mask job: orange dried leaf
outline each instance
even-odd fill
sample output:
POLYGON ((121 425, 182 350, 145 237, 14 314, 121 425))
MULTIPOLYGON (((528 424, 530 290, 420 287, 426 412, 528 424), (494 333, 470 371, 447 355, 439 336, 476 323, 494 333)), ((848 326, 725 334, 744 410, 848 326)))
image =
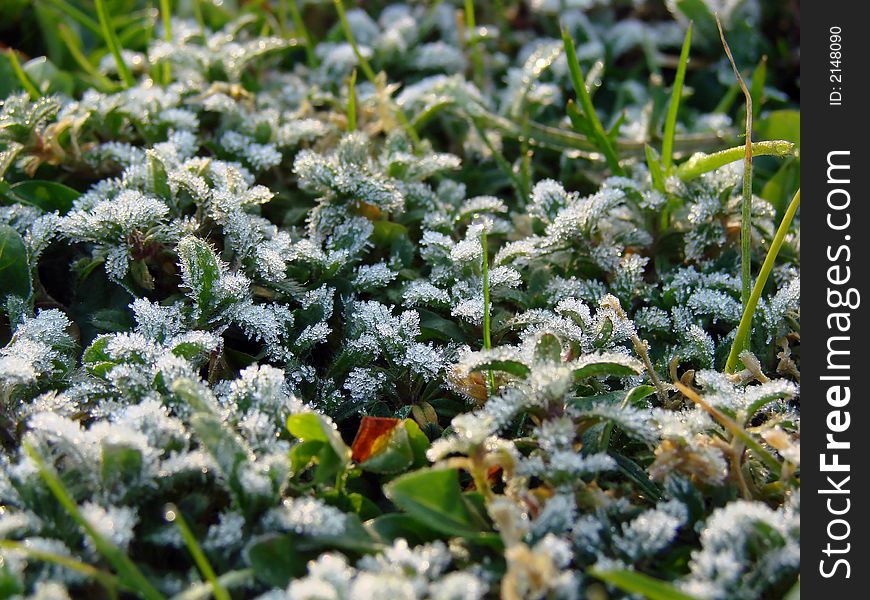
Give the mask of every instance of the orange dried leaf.
POLYGON ((401 419, 393 418, 364 416, 352 445, 352 459, 359 463, 363 462, 378 452, 389 439, 392 431, 401 423, 401 419))

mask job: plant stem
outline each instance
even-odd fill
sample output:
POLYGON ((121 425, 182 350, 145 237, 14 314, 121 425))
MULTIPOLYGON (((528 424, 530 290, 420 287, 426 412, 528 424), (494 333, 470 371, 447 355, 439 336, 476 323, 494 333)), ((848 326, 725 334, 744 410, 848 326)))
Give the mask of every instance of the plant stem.
POLYGON ((84 72, 94 78, 95 81, 105 88, 103 91, 110 91, 116 87, 114 83, 96 69, 82 52, 74 35, 69 27, 63 23, 59 23, 57 27, 60 38, 64 42, 69 53, 84 72))
POLYGON ((775 475, 780 476, 782 466, 776 458, 772 455, 735 421, 717 408, 709 404, 690 388, 678 382, 674 382, 674 386, 685 396, 697 404, 707 412, 721 425, 729 432, 745 443, 746 447, 754 453, 775 475))
POLYGON ((18 541, 0 539, 0 548, 19 552, 35 560, 59 565, 65 568, 96 580, 104 587, 111 598, 117 598, 116 589, 120 583, 114 575, 72 558, 51 552, 29 547, 18 541))
POLYGON ((473 80, 479 89, 483 89, 484 71, 482 59, 478 43, 476 22, 474 8, 474 0, 464 0, 465 23, 467 31, 469 45, 470 43, 473 68, 473 80))
POLYGON ((318 63, 317 58, 314 52, 314 41, 303 19, 296 0, 282 0, 282 5, 286 4, 291 16, 297 34, 301 35, 305 43, 305 50, 307 63, 309 68, 315 68, 318 63))
POLYGON ((618 175, 624 175, 624 171, 620 165, 619 160, 611 142, 596 113, 589 93, 586 87, 585 79, 578 61, 573 41, 567 29, 563 27, 562 32, 563 44, 569 69, 570 76, 577 99, 583 110, 590 129, 589 133, 593 139, 597 148, 604 156, 612 171, 618 175))
POLYGON ((774 237, 742 315, 741 320, 726 363, 725 370, 730 373, 735 371, 740 353, 748 347, 748 340, 755 311, 762 292, 775 263, 777 257, 794 216, 800 204, 800 190, 798 190, 790 203, 774 237))
POLYGON ((166 512, 166 516, 167 520, 174 523, 178 529, 199 570, 211 586, 211 591, 216 600, 231 600, 230 596, 227 590, 222 586, 202 549, 195 538, 187 523, 178 507, 173 504, 168 504, 166 512))
MULTIPOLYGON (((677 176, 684 181, 688 181, 708 172, 715 170, 725 165, 738 160, 746 155, 746 146, 738 146, 710 154, 696 153, 677 168, 677 176)), ((795 145, 791 142, 780 140, 764 141, 752 143, 751 154, 758 156, 776 156, 781 157, 794 156, 796 152, 795 145)))
POLYGON ((121 47, 111 22, 111 17, 105 5, 105 0, 95 0, 96 8, 104 40, 115 60, 119 75, 124 83, 125 88, 131 87, 136 84, 133 76, 123 59, 121 51, 121 47))
POLYGON ((25 442, 23 448, 28 457, 34 462, 41 477, 53 495, 74 521, 88 534, 97 550, 112 566, 118 573, 123 584, 133 590, 141 597, 147 600, 164 600, 163 596, 145 577, 133 561, 119 548, 110 540, 105 538, 97 530, 84 516, 58 476, 44 461, 31 445, 25 442))
POLYGON ((65 14, 78 23, 91 31, 98 36, 102 34, 100 26, 98 22, 93 20, 90 16, 64 0, 40 0, 49 4, 57 10, 65 14))
MULTIPOLYGON (((165 41, 170 42, 172 41, 171 19, 171 11, 170 0, 160 0, 160 10, 164 31, 164 37, 165 41)), ((164 62, 162 69, 163 84, 168 86, 171 81, 171 66, 168 62, 164 62)))
MULTIPOLYGON (((361 69, 368 80, 374 85, 377 90, 382 91, 384 87, 383 83, 379 81, 373 69, 367 59, 362 55, 349 24, 343 4, 343 0, 333 0, 337 11, 343 32, 355 55, 361 69)), ((414 144, 418 145, 421 141, 413 126, 399 106, 391 99, 391 98, 387 98, 390 104, 396 117, 414 144)))
POLYGON ((356 84, 357 70, 354 68, 348 82, 348 97, 346 113, 347 111, 347 131, 351 132, 355 131, 357 126, 356 111, 356 91, 355 86, 356 84))
POLYGON ((716 21, 724 49, 745 98, 746 107, 744 169, 743 177, 741 229, 741 300, 745 312, 751 291, 751 221, 752 183, 752 95, 738 69, 724 34, 720 19, 717 14, 716 21))
POLYGON ((34 83, 23 69, 17 57, 16 51, 10 48, 7 52, 8 59, 13 70, 21 85, 28 94, 32 100, 36 100, 42 97, 42 95, 34 83))
POLYGON ((670 170, 672 163, 673 143, 676 130, 676 124, 687 66, 692 35, 692 24, 690 23, 685 36, 677 69, 663 134, 662 155, 662 163, 666 173, 670 170))

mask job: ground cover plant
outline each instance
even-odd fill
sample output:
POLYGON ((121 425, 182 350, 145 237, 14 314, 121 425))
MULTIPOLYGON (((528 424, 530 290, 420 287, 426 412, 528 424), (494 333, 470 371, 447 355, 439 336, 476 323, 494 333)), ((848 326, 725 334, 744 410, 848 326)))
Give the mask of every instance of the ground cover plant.
POLYGON ((13 0, 0 7, 5 50, 0 55, 0 574, 1 598, 290 599, 739 599, 799 597, 800 482, 799 131, 797 4, 751 0, 573 0, 386 2, 159 0, 13 0))

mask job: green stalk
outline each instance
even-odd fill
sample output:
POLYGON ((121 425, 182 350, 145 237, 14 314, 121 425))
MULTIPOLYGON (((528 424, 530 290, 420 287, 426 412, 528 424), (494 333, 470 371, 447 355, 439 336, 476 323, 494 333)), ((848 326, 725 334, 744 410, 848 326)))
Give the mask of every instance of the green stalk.
POLYGON ((362 54, 354 37, 349 24, 343 4, 343 0, 333 0, 335 5, 343 32, 356 57, 360 67, 368 80, 372 83, 376 85, 376 75, 368 61, 362 54))
POLYGON ((42 95, 34 83, 23 69, 17 57, 15 50, 9 49, 6 53, 13 71, 24 89, 28 94, 32 100, 36 100, 42 97, 42 95))
POLYGON ((97 21, 93 20, 90 16, 64 0, 40 0, 49 4, 59 11, 65 14, 84 27, 90 30, 98 36, 102 35, 100 25, 97 21))
MULTIPOLYGON (((711 154, 697 153, 679 166, 676 172, 678 177, 684 181, 688 181, 733 162, 739 160, 747 154, 746 146, 739 146, 716 152, 711 154)), ((755 142, 751 144, 751 154, 755 156, 769 156, 786 157, 795 155, 797 147, 791 142, 780 140, 755 142)))
POLYGON ((735 338, 732 344, 725 368, 726 372, 732 373, 736 370, 738 358, 741 352, 748 347, 748 340, 757 304, 775 263, 777 257, 794 216, 800 204, 800 190, 798 190, 790 203, 774 237, 742 315, 735 338))
POLYGON ((99 569, 70 557, 26 546, 21 542, 10 540, 0 540, 0 548, 19 552, 32 559, 58 565, 81 574, 97 581, 105 588, 108 595, 112 599, 117 598, 116 588, 120 585, 115 576, 99 569))
POLYGON ((744 168, 742 193, 741 240, 741 301, 745 311, 747 307, 751 290, 751 218, 752 184, 752 96, 746 84, 737 67, 729 46, 726 40, 720 19, 717 14, 716 19, 722 43, 726 54, 745 97, 746 107, 744 168))
MULTIPOLYGON (((171 28, 171 11, 170 0, 160 0, 160 10, 164 31, 164 40, 170 43, 172 39, 171 28)), ((162 76, 164 85, 168 85, 171 81, 171 65, 167 62, 162 65, 162 76)))
POLYGON ((205 20, 203 14, 201 4, 200 5, 201 0, 192 0, 192 5, 195 19, 200 29, 201 35, 205 38, 207 34, 207 28, 205 20))
POLYGON ((356 108, 356 92, 355 87, 356 83, 357 71, 358 70, 354 69, 349 80, 348 85, 347 118, 347 131, 351 132, 355 131, 357 127, 356 108))
POLYGON ((105 5, 105 0, 95 0, 96 9, 98 14, 102 35, 107 46, 114 57, 119 74, 126 88, 132 87, 135 83, 133 76, 122 57, 120 44, 111 23, 111 17, 105 5))
POLYGON ((302 36, 304 40, 307 63, 309 68, 315 68, 318 63, 314 50, 314 42, 312 37, 304 22, 296 0, 282 0, 282 5, 286 4, 291 16, 297 34, 302 36))
POLYGON ((93 78, 98 83, 105 88, 105 91, 110 91, 116 87, 114 83, 101 73, 95 67, 82 52, 79 46, 78 41, 69 27, 63 23, 58 23, 58 33, 66 48, 78 65, 80 69, 93 78))
POLYGON ((227 590, 222 586, 208 560, 186 522, 180 510, 174 504, 168 504, 166 511, 166 519, 176 525, 182 537, 198 568, 211 587, 211 591, 216 600, 232 600, 227 590))
POLYGON ((665 124, 662 148, 662 163, 666 173, 672 166, 673 155, 673 146, 676 129, 677 117, 682 94, 691 43, 693 25, 690 23, 686 33, 682 47, 665 124))
POLYGON ((567 29, 563 27, 562 33, 563 44, 569 69, 570 76, 575 93, 584 113, 591 131, 589 132, 598 149, 604 156, 612 171, 618 175, 624 175, 624 171, 620 165, 619 160, 608 136, 596 113, 589 93, 586 86, 582 70, 577 59, 574 43, 567 29))
MULTIPOLYGON (((343 4, 343 0, 334 0, 334 4, 336 8, 344 35, 350 45, 365 76, 375 87, 379 91, 383 89, 383 84, 379 82, 375 73, 369 62, 362 54, 354 37, 349 24, 343 4)), ((419 136, 404 113, 399 106, 390 99, 394 114, 414 144, 419 146, 420 140, 419 136)))
POLYGON ((124 586, 135 591, 142 598, 146 600, 164 600, 163 596, 145 577, 133 561, 119 548, 111 541, 103 537, 81 513, 76 503, 52 468, 46 465, 41 456, 35 451, 31 445, 25 442, 23 446, 25 452, 34 463, 43 481, 61 505, 75 522, 88 534, 97 550, 117 572, 124 586))
MULTIPOLYGON (((484 231, 481 237, 482 253, 482 269, 484 310, 483 321, 483 345, 486 350, 490 350, 492 346, 491 340, 490 301, 490 288, 489 275, 488 254, 487 233, 484 231)), ((489 397, 495 393, 495 383, 493 370, 488 370, 488 383, 489 397)))
POLYGON ((465 19, 465 23, 468 33, 472 59, 473 69, 473 79, 479 90, 482 89, 484 80, 484 71, 482 59, 478 44, 477 31, 474 8, 474 0, 465 0, 464 5, 465 19))

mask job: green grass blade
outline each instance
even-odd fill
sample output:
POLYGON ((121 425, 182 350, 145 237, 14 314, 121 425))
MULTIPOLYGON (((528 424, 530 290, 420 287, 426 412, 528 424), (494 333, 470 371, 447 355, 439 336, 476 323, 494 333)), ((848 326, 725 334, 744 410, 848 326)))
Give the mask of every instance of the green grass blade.
POLYGON ((0 539, 0 548, 19 552, 34 560, 54 564, 79 573, 84 576, 98 581, 106 590, 109 598, 117 598, 116 590, 119 585, 117 578, 113 575, 70 557, 26 546, 21 542, 10 540, 0 539))
POLYGON ((61 505, 69 514, 72 519, 83 528, 94 544, 97 550, 115 570, 124 586, 134 591, 142 598, 146 600, 164 600, 164 596, 149 582, 131 559, 119 548, 112 542, 101 535, 81 513, 76 503, 67 490, 54 470, 47 465, 42 458, 29 444, 25 443, 23 447, 27 455, 35 464, 40 475, 49 489, 61 505))
POLYGON ((102 35, 100 24, 85 13, 64 0, 41 0, 69 17, 98 36, 102 35))
POLYGON ((752 99, 753 115, 753 120, 759 117, 764 98, 764 86, 766 81, 767 71, 767 56, 763 56, 753 73, 750 85, 750 91, 752 99))
POLYGON ((479 89, 483 88, 484 69, 477 36, 477 29, 475 15, 474 0, 464 0, 465 23, 469 38, 473 69, 473 80, 479 89))
POLYGON ((350 45, 365 76, 371 83, 376 85, 376 74, 366 58, 362 54, 360 50, 350 27, 343 4, 343 0, 334 0, 334 4, 339 17, 341 27, 346 39, 350 45))
POLYGON ((119 75, 127 88, 131 87, 136 84, 133 76, 123 59, 121 52, 121 47, 111 22, 111 17, 105 4, 105 0, 95 0, 96 8, 98 14, 102 35, 107 46, 115 59, 119 75))
POLYGON ((166 520, 175 524, 181 535, 198 568, 203 576, 209 583, 211 587, 211 591, 216 600, 231 600, 229 593, 223 586, 218 579, 206 556, 189 527, 181 512, 176 505, 170 504, 166 510, 166 520))
POLYGON ((750 295, 749 300, 743 312, 735 338, 732 344, 726 364, 725 370, 730 373, 736 370, 740 353, 748 347, 748 341, 757 304, 775 263, 776 259, 800 202, 800 190, 798 190, 788 207, 775 235, 750 295))
POLYGON ((586 87, 584 75, 577 59, 574 43, 567 29, 563 27, 562 32, 563 44, 569 69, 570 77, 579 103, 582 108, 589 125, 591 135, 598 149, 604 156, 612 171, 618 175, 625 175, 624 171, 620 165, 618 157, 608 136, 596 113, 589 93, 586 87))
POLYGON ((23 69, 18 59, 16 51, 12 49, 6 51, 11 66, 19 82, 23 88, 28 94, 33 101, 43 96, 34 83, 23 69))
POLYGON ((664 129, 662 149, 662 163, 666 173, 670 170, 673 160, 673 148, 677 119, 683 88, 691 43, 693 25, 690 23, 684 39, 674 83, 664 129))
POLYGON ((301 35, 305 43, 306 60, 309 68, 315 68, 318 64, 317 58, 314 52, 314 41, 303 19, 296 0, 282 0, 282 3, 286 3, 290 13, 297 35, 301 35))
POLYGON ((588 572, 593 576, 615 586, 625 592, 633 594, 639 594, 649 600, 698 600, 694 597, 682 592, 667 582, 653 578, 640 572, 627 570, 611 570, 605 571, 592 568, 588 572))
MULTIPOLYGON (((160 12, 164 29, 164 40, 170 43, 172 39, 171 20, 171 11, 170 0, 160 0, 160 12)), ((166 61, 162 66, 162 77, 164 85, 168 85, 171 81, 171 65, 166 61)))
POLYGON ((81 50, 79 42, 72 30, 66 24, 58 23, 58 33, 66 48, 81 70, 94 79, 95 83, 99 84, 106 91, 110 91, 116 87, 106 76, 99 72, 95 66, 88 60, 81 50))
MULTIPOLYGON (((696 153, 677 168, 677 176, 684 181, 688 181, 745 157, 746 151, 746 146, 738 146, 710 154, 696 153)), ((783 140, 752 142, 751 151, 753 156, 768 156, 787 157, 796 155, 796 147, 794 143, 783 140)))
POLYGON ((347 131, 351 132, 355 131, 357 127, 356 108, 356 84, 357 70, 354 69, 349 79, 348 84, 347 118, 347 131))

